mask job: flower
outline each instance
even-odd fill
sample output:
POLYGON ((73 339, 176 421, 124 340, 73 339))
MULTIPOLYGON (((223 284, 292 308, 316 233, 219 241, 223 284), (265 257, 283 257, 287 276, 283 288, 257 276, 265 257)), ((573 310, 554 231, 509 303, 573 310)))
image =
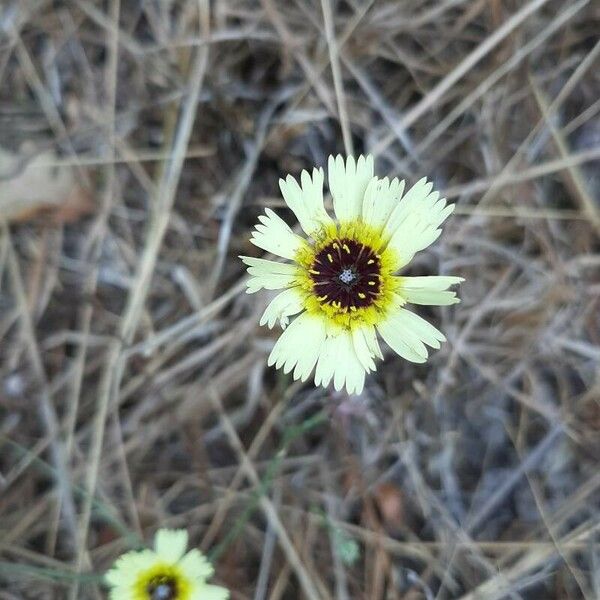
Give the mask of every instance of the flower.
POLYGON ((213 575, 213 567, 198 550, 193 549, 186 553, 188 535, 185 530, 176 530, 160 529, 155 536, 154 550, 131 551, 121 556, 105 576, 106 583, 111 587, 110 600, 226 600, 230 593, 224 588, 206 583, 206 579, 213 575))
POLYGON ((324 170, 302 171, 299 184, 290 174, 279 182, 283 198, 296 217, 307 238, 298 235, 274 212, 267 208, 255 228, 251 242, 260 248, 293 262, 285 263, 245 256, 240 257, 249 268, 248 294, 263 289, 282 290, 267 307, 260 321, 271 329, 278 320, 284 330, 269 356, 268 364, 292 373, 295 380, 306 381, 315 368, 314 384, 327 386, 332 379, 336 391, 346 387, 348 393, 361 393, 366 373, 376 370, 375 359, 383 359, 376 331, 394 351, 407 360, 422 364, 429 357, 426 345, 438 349, 446 337, 432 325, 406 308, 406 304, 449 305, 460 301, 449 287, 464 280, 454 276, 399 276, 398 271, 409 263, 417 252, 430 246, 441 234, 440 226, 454 209, 432 189, 432 183, 423 178, 404 194, 405 181, 374 177, 373 156, 344 159, 339 155, 328 160, 328 180, 336 220, 325 211, 323 200, 324 170))

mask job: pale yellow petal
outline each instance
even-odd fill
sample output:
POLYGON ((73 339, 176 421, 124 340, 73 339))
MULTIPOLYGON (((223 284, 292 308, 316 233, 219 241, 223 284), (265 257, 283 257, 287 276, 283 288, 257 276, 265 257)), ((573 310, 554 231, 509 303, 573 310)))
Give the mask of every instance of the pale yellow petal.
POLYGON ((315 385, 320 386, 327 387, 332 379, 335 368, 336 360, 337 338, 328 335, 322 343, 321 350, 317 362, 315 373, 315 385))
POLYGON ((424 343, 436 349, 440 349, 440 343, 446 341, 445 336, 436 328, 430 323, 416 314, 406 309, 400 309, 395 316, 401 323, 405 325, 408 330, 416 335, 424 343))
POLYGON ((461 277, 445 276, 426 276, 422 277, 402 277, 398 278, 400 282, 399 294, 408 302, 415 304, 428 305, 449 305, 461 302, 454 291, 447 291, 447 288, 465 280, 461 277))
POLYGON ((264 215, 259 215, 259 222, 252 234, 251 242, 262 249, 282 257, 293 260, 305 242, 301 237, 293 233, 290 227, 277 215, 271 209, 267 208, 264 215))
POLYGON ((294 315, 304 310, 304 299, 299 287, 292 287, 278 294, 269 304, 265 310, 260 320, 260 326, 267 324, 268 328, 272 329, 278 320, 280 325, 284 330, 289 322, 289 317, 294 315))
POLYGON ((362 330, 364 336, 371 355, 377 358, 382 359, 384 358, 383 354, 381 350, 377 336, 376 328, 373 326, 369 326, 367 327, 363 327, 362 330))
POLYGON ((298 219, 301 227, 308 236, 332 222, 331 218, 325 210, 323 200, 323 185, 324 177, 323 170, 314 168, 311 176, 305 169, 301 174, 301 185, 289 174, 285 180, 280 178, 279 183, 283 198, 298 219))
POLYGON ((434 185, 424 177, 411 187, 392 211, 385 225, 385 233, 389 238, 393 235, 399 226, 404 220, 418 204, 422 204, 430 193, 434 185))
POLYGON ((389 237, 388 247, 398 256, 398 269, 407 264, 417 252, 426 248, 434 242, 441 234, 439 227, 454 209, 454 205, 446 206, 446 199, 439 199, 439 192, 430 193, 432 184, 422 179, 409 191, 389 217, 384 230, 384 235, 389 237))
POLYGON ((364 222, 377 230, 383 229, 392 212, 399 203, 406 183, 395 178, 390 182, 387 177, 380 179, 374 177, 369 183, 365 192, 362 207, 362 218, 364 222))
POLYGON ((351 155, 344 161, 340 154, 336 157, 330 156, 328 162, 328 184, 333 200, 334 209, 337 219, 341 222, 347 222, 357 219, 361 216, 363 201, 366 189, 374 174, 374 163, 372 155, 360 156, 356 162, 351 155))
POLYGON ((161 529, 156 533, 155 540, 155 551, 158 556, 168 562, 173 563, 177 562, 184 554, 187 547, 188 539, 188 534, 186 530, 177 530, 161 529))
POLYGON ((456 304, 460 302, 460 299, 456 296, 456 292, 452 291, 419 290, 402 290, 401 292, 403 296, 409 303, 421 305, 438 306, 444 306, 456 304))
POLYGON ((190 600, 228 600, 230 597, 230 592, 225 588, 219 586, 206 584, 206 585, 199 586, 192 593, 190 600))
POLYGON ((345 387, 349 394, 359 394, 363 391, 365 376, 365 368, 357 357, 350 331, 340 329, 330 332, 323 342, 315 373, 315 384, 327 387, 333 378, 334 388, 339 391, 345 387))
POLYGON ((345 331, 337 336, 337 348, 338 358, 334 366, 334 372, 333 377, 334 387, 337 391, 341 391, 345 387, 348 394, 360 394, 363 390, 365 378, 365 368, 357 356, 352 339, 352 335, 349 331, 345 331))
POLYGON ((136 600, 136 599, 130 585, 126 588, 113 588, 109 593, 109 600, 136 600))
POLYGON ((323 318, 305 312, 295 319, 285 330, 277 341, 267 361, 269 366, 275 365, 276 369, 283 368, 284 373, 290 373, 300 361, 301 364, 297 374, 303 374, 310 364, 310 370, 312 370, 312 351, 308 355, 305 351, 309 344, 323 337, 323 318))
POLYGON ((424 289, 438 291, 442 291, 447 289, 452 285, 458 284, 464 281, 465 278, 453 276, 417 276, 413 277, 409 276, 403 276, 401 279, 401 283, 402 289, 424 289))
POLYGON ((295 284, 299 271, 297 264, 284 263, 280 263, 270 260, 244 256, 240 256, 242 260, 248 267, 247 271, 251 276, 247 283, 247 293, 254 293, 262 289, 272 290, 285 288, 295 284))
POLYGON ((150 550, 142 550, 140 551, 131 551, 124 554, 118 558, 111 569, 106 573, 105 578, 106 582, 110 585, 117 586, 126 586, 132 583, 137 577, 139 573, 150 568, 157 562, 158 558, 156 554, 150 550))
POLYGON ((303 382, 307 381, 310 375, 315 367, 323 346, 326 335, 326 328, 323 319, 317 317, 311 324, 310 330, 307 328, 305 342, 299 349, 299 357, 293 373, 294 380, 300 380, 303 382))
POLYGON ((246 256, 239 256, 243 263, 248 266, 247 272, 251 275, 276 274, 292 274, 297 272, 298 266, 295 264, 278 262, 271 260, 246 256))
POLYGON ((205 580, 212 576, 214 571, 213 567, 206 557, 197 549, 192 549, 180 560, 178 564, 187 578, 193 581, 198 580, 205 580))
POLYGON ((422 346, 414 347, 407 339, 404 331, 392 318, 388 318, 376 325, 376 329, 390 348, 406 360, 417 363, 424 363, 427 359, 427 353, 418 353, 422 346))
POLYGON ((367 373, 376 370, 375 363, 373 359, 376 355, 373 351, 372 347, 369 342, 373 338, 375 331, 374 326, 367 324, 361 327, 355 326, 351 332, 354 349, 356 355, 361 364, 367 372, 367 373))

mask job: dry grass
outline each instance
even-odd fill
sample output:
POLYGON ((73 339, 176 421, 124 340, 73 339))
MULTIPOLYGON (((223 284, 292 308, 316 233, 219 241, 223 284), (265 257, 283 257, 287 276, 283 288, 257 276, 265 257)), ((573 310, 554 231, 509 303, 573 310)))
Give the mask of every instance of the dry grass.
POLYGON ((233 599, 600 599, 600 177, 600 9, 593 0, 310 0, 171 0, 4 1, 0 10, 0 142, 13 167, 0 162, 0 358, 0 600, 105 598, 100 576, 121 552, 151 538, 158 526, 187 527, 193 541, 216 561, 216 581, 232 589, 233 599), (427 174, 458 206, 440 242, 415 260, 411 273, 460 273, 462 305, 426 312, 450 339, 426 366, 414 366, 390 355, 358 398, 299 384, 264 365, 275 336, 256 325, 267 298, 244 295, 244 270, 236 255, 257 252, 248 242, 250 228, 265 205, 284 209, 277 190, 278 176, 324 162, 331 152, 374 152, 378 170, 414 181, 427 174), (64 174, 77 187, 41 207, 39 182, 20 215, 6 212, 19 173, 42 152, 48 172, 64 174))

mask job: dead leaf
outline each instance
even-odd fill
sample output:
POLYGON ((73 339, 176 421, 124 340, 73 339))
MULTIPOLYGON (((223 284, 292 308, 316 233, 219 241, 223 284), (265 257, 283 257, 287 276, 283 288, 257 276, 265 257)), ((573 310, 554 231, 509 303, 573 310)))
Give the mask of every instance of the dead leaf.
POLYGON ((42 152, 27 160, 26 155, 15 154, 0 148, 0 217, 8 222, 22 222, 43 218, 54 223, 65 223, 72 222, 93 211, 95 206, 91 194, 82 187, 77 181, 73 167, 61 163, 53 151, 42 152))
POLYGON ((384 482, 378 486, 374 491, 374 497, 384 525, 388 530, 400 528, 404 522, 404 503, 402 490, 391 482, 384 482))

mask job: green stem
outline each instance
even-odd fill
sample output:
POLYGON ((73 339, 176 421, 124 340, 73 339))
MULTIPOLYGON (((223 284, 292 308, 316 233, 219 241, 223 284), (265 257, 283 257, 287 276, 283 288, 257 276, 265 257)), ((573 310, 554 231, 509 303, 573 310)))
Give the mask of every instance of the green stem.
POLYGON ((326 412, 322 411, 310 417, 298 425, 292 426, 285 429, 282 442, 279 449, 269 463, 265 474, 258 487, 253 493, 250 501, 223 539, 208 555, 209 559, 213 562, 217 561, 222 554, 239 535, 247 523, 252 517, 258 506, 260 499, 268 492, 291 443, 299 437, 326 421, 328 417, 326 412))

